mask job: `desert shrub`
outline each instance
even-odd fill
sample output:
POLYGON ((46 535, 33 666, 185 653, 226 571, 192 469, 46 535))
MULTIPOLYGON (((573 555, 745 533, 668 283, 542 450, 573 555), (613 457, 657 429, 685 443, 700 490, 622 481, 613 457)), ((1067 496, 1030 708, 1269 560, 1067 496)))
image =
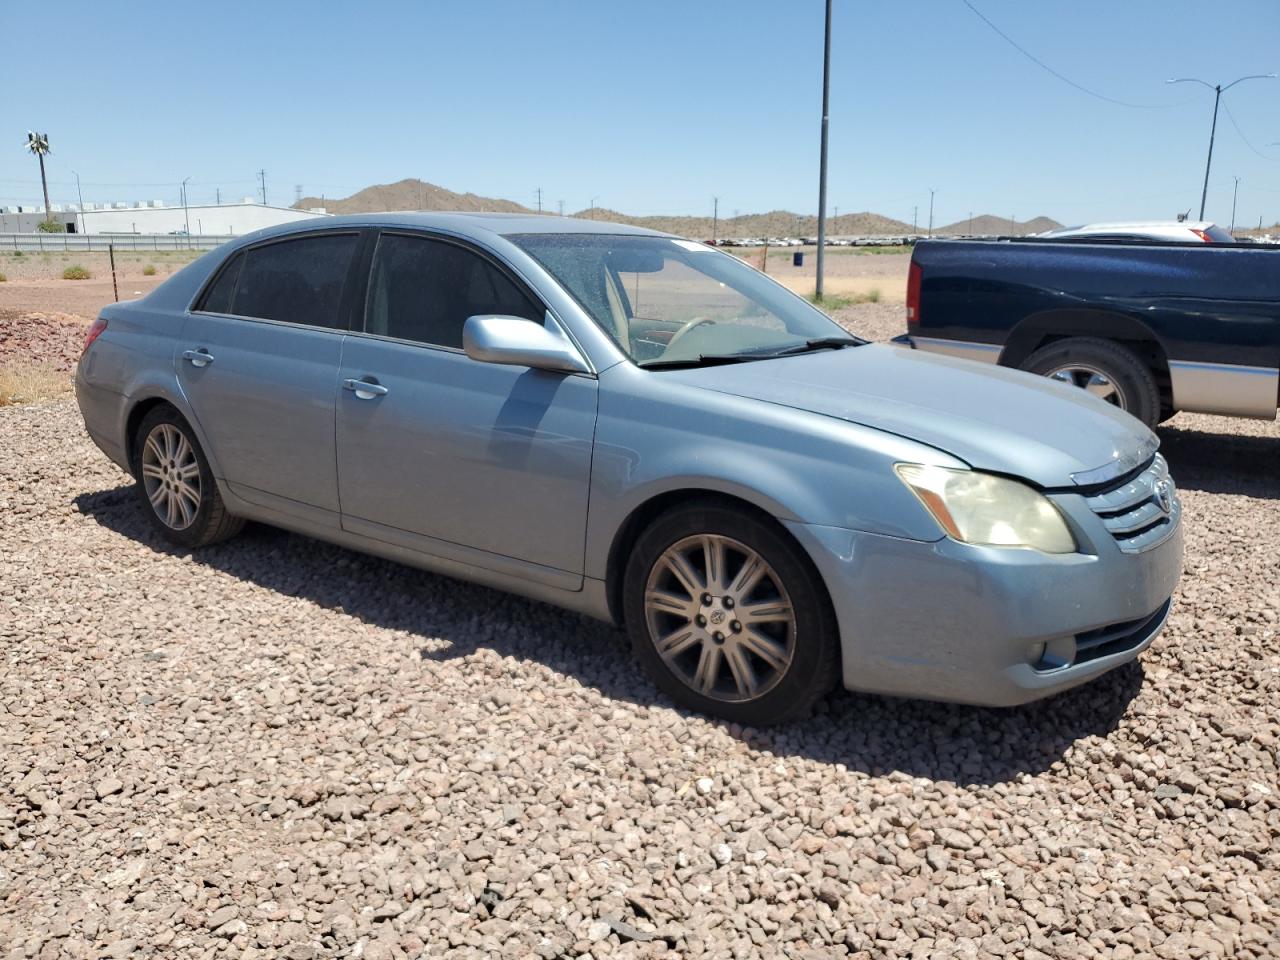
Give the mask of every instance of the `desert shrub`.
POLYGON ((85 280, 90 278, 91 274, 87 269, 80 265, 71 265, 64 269, 61 277, 65 280, 85 280))
POLYGON ((143 275, 148 276, 154 276, 157 271, 155 265, 151 264, 147 264, 142 271, 143 275))
POLYGON ((64 223, 50 219, 41 222, 37 226, 37 231, 45 233, 66 233, 66 226, 64 223))
POLYGON ((2 273, 0 273, 0 282, 7 282, 7 278, 8 279, 6 275, 2 273))
POLYGON ((878 303, 881 298, 881 291, 877 288, 872 288, 866 295, 866 301, 873 303, 878 303))

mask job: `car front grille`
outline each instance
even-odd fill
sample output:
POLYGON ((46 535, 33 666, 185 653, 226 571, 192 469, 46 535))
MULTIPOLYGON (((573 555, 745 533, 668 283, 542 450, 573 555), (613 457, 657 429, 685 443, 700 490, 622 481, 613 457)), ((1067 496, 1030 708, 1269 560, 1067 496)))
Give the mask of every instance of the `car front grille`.
POLYGON ((1148 466, 1136 475, 1111 488, 1087 497, 1086 501, 1092 511, 1097 515, 1123 552, 1139 553, 1157 546, 1173 533, 1179 521, 1181 505, 1164 457, 1157 454, 1148 466))

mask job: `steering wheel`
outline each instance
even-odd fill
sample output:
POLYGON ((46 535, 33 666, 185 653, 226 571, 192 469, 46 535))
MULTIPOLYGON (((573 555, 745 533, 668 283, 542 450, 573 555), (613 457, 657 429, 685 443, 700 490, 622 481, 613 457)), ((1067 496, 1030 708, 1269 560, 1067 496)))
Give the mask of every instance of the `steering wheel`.
POLYGON ((671 338, 667 345, 666 351, 670 351, 681 339, 695 328, 705 324, 713 324, 717 321, 711 318, 703 316, 695 317, 684 324, 671 338))

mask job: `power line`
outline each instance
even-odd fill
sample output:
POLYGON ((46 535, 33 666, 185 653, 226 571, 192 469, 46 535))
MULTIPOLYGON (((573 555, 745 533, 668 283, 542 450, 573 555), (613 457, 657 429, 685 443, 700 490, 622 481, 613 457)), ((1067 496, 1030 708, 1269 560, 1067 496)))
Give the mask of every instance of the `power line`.
POLYGON ((1263 153, 1253 145, 1245 135, 1234 117, 1227 104, 1224 101, 1221 105, 1226 113, 1231 124, 1241 139, 1250 150, 1261 158, 1274 162, 1280 161, 1280 158, 1274 157, 1263 153))
POLYGON ((1076 89, 1095 98, 1120 106, 1143 109, 1164 109, 1179 104, 1138 104, 1109 97, 1084 86, 1069 78, 1048 65, 1019 44, 992 22, 968 0, 960 0, 993 31, 1028 59, 1056 78, 1076 89))

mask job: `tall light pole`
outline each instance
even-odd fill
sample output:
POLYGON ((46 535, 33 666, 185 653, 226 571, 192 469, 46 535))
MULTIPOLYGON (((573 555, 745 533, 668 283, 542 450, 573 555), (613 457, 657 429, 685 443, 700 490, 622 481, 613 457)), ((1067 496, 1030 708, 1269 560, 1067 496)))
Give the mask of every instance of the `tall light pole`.
POLYGON ((595 208, 598 195, 591 198, 590 207, 590 219, 595 219, 595 208))
POLYGON ((718 197, 713 197, 713 219, 712 246, 717 245, 718 217, 718 197))
POLYGON ((832 0, 826 0, 825 11, 823 77, 821 125, 818 217, 818 226, 815 299, 820 301, 823 296, 824 262, 825 247, 828 139, 829 93, 829 79, 831 40, 832 0))
POLYGON ((1216 92, 1206 166, 1199 217, 1203 222, 1205 211, 1208 186, 1216 127, 1216 121, 1221 95, 1232 87, 1243 81, 1253 79, 1270 79, 1277 78, 1275 73, 1263 75, 1250 75, 1239 78, 1231 83, 1224 86, 1220 84, 1214 85, 1197 78, 1178 78, 1166 80, 1169 84, 1185 82, 1198 83, 1216 92))
POLYGON ((77 192, 79 208, 80 232, 83 236, 85 232, 84 215, 84 205, 81 190, 80 178, 77 172, 72 171, 76 179, 77 187, 77 192))
POLYGON ((1241 178, 1238 176, 1233 176, 1233 197, 1231 221, 1231 225, 1229 229, 1230 233, 1234 234, 1238 192, 1238 185, 1241 178))
POLYGON ((186 185, 192 177, 187 177, 182 182, 182 187, 181 191, 184 210, 184 217, 186 233, 188 238, 190 237, 189 224, 189 216, 187 196, 187 189, 186 185))
POLYGON ((932 236, 934 209, 934 198, 935 190, 931 188, 930 191, 930 200, 928 226, 928 237, 932 236))

